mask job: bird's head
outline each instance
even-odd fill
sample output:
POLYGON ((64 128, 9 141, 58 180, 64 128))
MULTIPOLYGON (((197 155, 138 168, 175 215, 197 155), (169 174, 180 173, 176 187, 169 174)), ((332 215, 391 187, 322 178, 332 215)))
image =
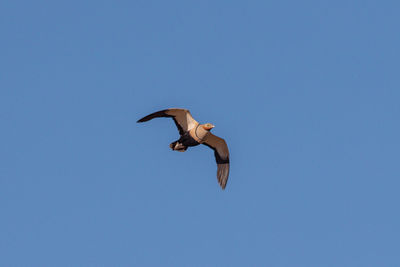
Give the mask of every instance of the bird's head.
POLYGON ((202 126, 205 130, 209 131, 216 126, 214 126, 214 125, 210 123, 205 123, 207 124, 203 124, 202 126))

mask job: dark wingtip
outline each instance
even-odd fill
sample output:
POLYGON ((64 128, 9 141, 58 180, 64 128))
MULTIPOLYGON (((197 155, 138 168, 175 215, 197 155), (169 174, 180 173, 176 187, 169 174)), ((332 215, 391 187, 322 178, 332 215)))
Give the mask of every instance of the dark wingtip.
POLYGON ((227 183, 224 184, 221 180, 220 185, 221 189, 224 190, 225 190, 226 186, 227 183))
POLYGON ((137 123, 145 122, 157 117, 172 117, 170 116, 165 113, 168 110, 163 110, 161 111, 155 112, 144 117, 138 120, 137 123))

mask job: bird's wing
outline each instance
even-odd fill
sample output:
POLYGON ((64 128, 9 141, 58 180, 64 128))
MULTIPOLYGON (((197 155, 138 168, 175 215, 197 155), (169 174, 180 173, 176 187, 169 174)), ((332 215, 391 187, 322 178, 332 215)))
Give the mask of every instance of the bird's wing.
POLYGON ((155 112, 142 118, 136 122, 145 122, 157 117, 172 117, 181 135, 190 130, 198 125, 198 123, 191 115, 189 111, 190 110, 182 109, 173 108, 169 109, 166 109, 161 111, 155 112))
POLYGON ((217 165, 218 166, 217 171, 217 175, 218 181, 222 189, 225 189, 227 182, 229 174, 229 152, 228 147, 224 139, 221 138, 212 134, 213 133, 209 133, 206 138, 203 144, 207 145, 209 147, 214 150, 214 153, 217 165))

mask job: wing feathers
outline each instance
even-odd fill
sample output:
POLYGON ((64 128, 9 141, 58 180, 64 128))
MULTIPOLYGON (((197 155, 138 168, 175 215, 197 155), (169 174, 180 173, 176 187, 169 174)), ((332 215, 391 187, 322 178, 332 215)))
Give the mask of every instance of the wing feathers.
POLYGON ((167 109, 153 113, 144 117, 137 121, 138 123, 143 122, 145 122, 157 117, 172 117, 181 135, 193 128, 198 124, 198 122, 194 120, 189 111, 185 109, 177 109, 173 108, 171 109, 167 109))
POLYGON ((227 164, 217 164, 218 167, 217 172, 217 178, 220 185, 222 189, 225 189, 229 175, 229 163, 225 163, 227 164))
POLYGON ((146 116, 142 118, 137 121, 138 123, 143 122, 145 122, 157 117, 173 117, 165 112, 169 110, 163 110, 161 111, 155 112, 146 116))
POLYGON ((229 175, 229 167, 230 169, 229 160, 229 150, 227 145, 224 139, 221 138, 210 133, 203 144, 207 145, 209 147, 214 150, 215 159, 218 167, 217 172, 217 178, 220 185, 222 189, 225 189, 226 185, 229 175))

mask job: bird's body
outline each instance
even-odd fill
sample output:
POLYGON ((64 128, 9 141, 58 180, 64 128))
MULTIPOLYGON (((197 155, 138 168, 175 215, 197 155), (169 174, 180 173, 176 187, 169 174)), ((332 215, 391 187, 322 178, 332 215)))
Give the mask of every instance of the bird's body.
POLYGON ((188 110, 184 109, 168 109, 156 112, 155 112, 137 121, 140 122, 145 122, 157 117, 169 117, 173 119, 179 131, 180 137, 177 141, 170 143, 170 149, 181 152, 185 152, 188 147, 192 147, 203 144, 214 150, 215 158, 218 166, 217 177, 222 189, 224 189, 229 175, 229 151, 225 141, 223 139, 214 135, 209 131, 215 126, 209 123, 200 124, 195 120, 193 118, 188 110))
POLYGON ((209 130, 205 130, 202 125, 198 124, 194 128, 188 131, 186 131, 181 135, 180 139, 175 142, 171 143, 170 146, 172 150, 176 150, 182 152, 183 152, 189 147, 197 146, 198 145, 204 143, 205 140, 210 133, 209 130))
POLYGON ((188 147, 193 147, 199 145, 200 143, 193 138, 190 133, 191 132, 186 132, 176 141, 170 144, 170 148, 177 151, 182 152, 186 151, 188 147))

